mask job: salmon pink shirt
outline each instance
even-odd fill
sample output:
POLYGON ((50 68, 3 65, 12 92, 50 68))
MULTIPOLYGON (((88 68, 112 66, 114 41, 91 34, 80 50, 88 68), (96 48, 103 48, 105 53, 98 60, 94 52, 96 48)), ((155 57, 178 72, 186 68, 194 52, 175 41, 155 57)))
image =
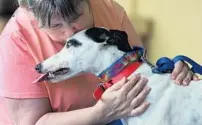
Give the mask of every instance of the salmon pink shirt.
MULTIPOLYGON (((63 47, 62 43, 55 42, 50 39, 49 36, 37 27, 37 24, 33 16, 26 10, 22 8, 18 8, 15 13, 11 18, 4 29, 0 37, 0 125, 12 125, 10 118, 9 120, 8 110, 4 101, 5 97, 18 99, 37 98, 49 98, 52 109, 56 112, 62 112, 89 107, 95 104, 95 101, 92 95, 96 87, 99 82, 97 78, 92 74, 86 73, 82 75, 65 81, 60 83, 54 84, 46 83, 34 84, 31 82, 40 76, 34 69, 35 65, 60 51, 63 47)), ((90 5, 91 3, 95 26, 105 27, 111 29, 116 29, 123 30, 127 32, 129 37, 129 41, 131 45, 141 45, 140 40, 139 40, 133 27, 128 18, 124 9, 115 2, 111 0, 90 0, 90 5)))

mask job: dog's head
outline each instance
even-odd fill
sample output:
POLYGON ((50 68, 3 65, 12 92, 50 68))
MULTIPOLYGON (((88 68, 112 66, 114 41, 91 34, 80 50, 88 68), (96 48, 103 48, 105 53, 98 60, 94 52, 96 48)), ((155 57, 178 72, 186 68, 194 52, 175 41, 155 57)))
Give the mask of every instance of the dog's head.
POLYGON ((123 31, 115 30, 108 30, 104 28, 93 27, 95 28, 86 29, 77 33, 68 39, 67 40, 65 45, 63 49, 58 53, 39 64, 35 67, 38 72, 44 74, 46 74, 41 77, 39 81, 46 80, 52 82, 59 82, 63 80, 65 80, 71 77, 76 76, 83 72, 87 72, 96 73, 100 72, 100 70, 105 70, 102 68, 108 68, 105 66, 108 66, 114 61, 119 58, 123 55, 123 53, 131 51, 131 48, 128 42, 127 34, 123 31))

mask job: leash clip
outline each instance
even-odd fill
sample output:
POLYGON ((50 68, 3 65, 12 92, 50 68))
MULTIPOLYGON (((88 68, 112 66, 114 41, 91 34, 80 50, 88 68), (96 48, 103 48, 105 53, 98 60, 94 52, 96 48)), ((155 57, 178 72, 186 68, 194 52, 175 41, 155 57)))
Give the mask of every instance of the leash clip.
POLYGON ((146 63, 150 66, 152 70, 156 69, 156 66, 151 63, 146 57, 146 52, 147 52, 145 48, 143 51, 143 54, 140 56, 140 60, 144 62, 145 63, 146 63))
POLYGON ((141 59, 143 62, 148 64, 152 69, 156 69, 156 66, 152 64, 149 60, 143 57, 141 57, 141 59))

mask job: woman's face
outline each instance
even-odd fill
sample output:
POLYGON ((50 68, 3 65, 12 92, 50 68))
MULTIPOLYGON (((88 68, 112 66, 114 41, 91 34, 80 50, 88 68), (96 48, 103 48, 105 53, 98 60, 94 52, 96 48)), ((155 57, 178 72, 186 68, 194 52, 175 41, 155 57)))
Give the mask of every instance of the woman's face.
POLYGON ((70 22, 64 21, 62 17, 60 15, 56 14, 52 16, 50 23, 50 28, 43 28, 43 29, 50 37, 53 41, 62 42, 64 42, 67 38, 71 36, 75 33, 84 29, 87 28, 93 27, 94 24, 93 19, 93 15, 91 11, 89 9, 89 5, 85 2, 83 2, 79 5, 81 6, 80 8, 81 16, 74 21, 70 22))

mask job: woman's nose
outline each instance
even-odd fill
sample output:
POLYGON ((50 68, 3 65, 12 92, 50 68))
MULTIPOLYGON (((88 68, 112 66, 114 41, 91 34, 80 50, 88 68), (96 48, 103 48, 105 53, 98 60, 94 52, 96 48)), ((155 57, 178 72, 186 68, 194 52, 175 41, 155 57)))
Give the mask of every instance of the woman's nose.
POLYGON ((74 33, 74 32, 71 28, 67 28, 69 29, 66 29, 64 33, 64 37, 67 38, 73 35, 74 33))
POLYGON ((75 28, 71 28, 73 29, 66 30, 64 36, 68 38, 69 37, 80 31, 81 30, 79 30, 75 28))
POLYGON ((68 26, 68 28, 66 28, 65 32, 65 36, 68 37, 69 37, 78 32, 82 30, 82 28, 77 26, 76 24, 71 24, 73 25, 68 26))

